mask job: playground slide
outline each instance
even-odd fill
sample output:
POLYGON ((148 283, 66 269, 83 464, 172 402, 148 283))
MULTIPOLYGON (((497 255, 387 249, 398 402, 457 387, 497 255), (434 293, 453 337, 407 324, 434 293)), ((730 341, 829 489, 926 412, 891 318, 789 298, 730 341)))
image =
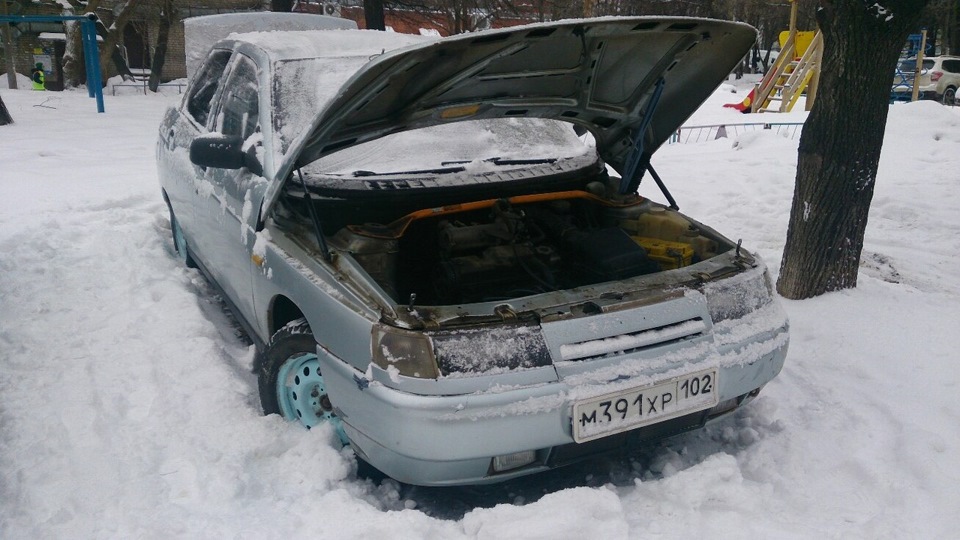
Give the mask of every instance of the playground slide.
MULTIPOLYGON (((812 45, 817 33, 816 31, 801 31, 795 33, 795 51, 792 56, 794 63, 784 66, 781 70, 782 75, 778 78, 778 83, 782 83, 794 69, 793 67, 796 63, 806 52, 808 48, 812 45)), ((751 113, 751 105, 755 98, 756 89, 753 89, 742 102, 738 103, 725 104, 724 107, 735 109, 743 113, 751 113)), ((763 80, 760 86, 766 88, 773 73, 777 70, 778 65, 775 61, 770 67, 763 80)), ((789 39, 790 31, 782 31, 779 36, 779 40, 782 51, 785 48, 789 39)), ((807 85, 810 79, 809 73, 803 79, 800 90, 795 96, 799 96, 807 85)), ((792 101, 790 107, 792 110, 793 103, 792 101)))
POLYGON ((751 105, 755 95, 756 89, 753 89, 742 102, 738 103, 732 103, 723 105, 723 107, 728 108, 732 108, 746 114, 751 112, 751 105))

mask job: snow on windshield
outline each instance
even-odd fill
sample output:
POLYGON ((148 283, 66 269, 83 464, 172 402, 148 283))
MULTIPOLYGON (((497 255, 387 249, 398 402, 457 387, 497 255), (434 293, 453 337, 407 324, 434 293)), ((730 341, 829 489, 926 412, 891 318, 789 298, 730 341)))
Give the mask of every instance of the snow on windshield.
POLYGON ((310 127, 311 122, 328 103, 335 98, 340 87, 370 59, 366 56, 297 60, 278 63, 275 69, 274 106, 274 129, 277 136, 277 151, 281 154, 286 153, 293 141, 310 127))
POLYGON ((273 67, 274 86, 273 91, 274 128, 278 136, 277 153, 284 154, 295 139, 306 130, 317 115, 336 95, 339 89, 362 67, 382 53, 407 46, 428 43, 436 38, 382 32, 355 30, 326 30, 321 32, 255 32, 243 34, 242 39, 266 50, 277 60, 273 67))
POLYGON ((462 166, 473 173, 497 166, 486 159, 519 160, 562 159, 593 155, 591 150, 577 136, 568 122, 531 118, 508 118, 470 121, 435 126, 391 135, 352 147, 324 157, 308 165, 305 171, 327 174, 349 174, 360 170, 379 174, 462 166))

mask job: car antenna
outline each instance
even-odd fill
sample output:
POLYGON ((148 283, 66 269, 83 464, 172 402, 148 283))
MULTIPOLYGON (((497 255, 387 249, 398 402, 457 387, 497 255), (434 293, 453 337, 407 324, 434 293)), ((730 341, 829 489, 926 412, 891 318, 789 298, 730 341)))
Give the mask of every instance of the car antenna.
POLYGON ((331 255, 324 235, 322 231, 321 225, 314 206, 311 197, 300 168, 298 166, 297 174, 304 189, 305 198, 307 201, 310 215, 314 225, 317 239, 324 261, 331 262, 331 255))

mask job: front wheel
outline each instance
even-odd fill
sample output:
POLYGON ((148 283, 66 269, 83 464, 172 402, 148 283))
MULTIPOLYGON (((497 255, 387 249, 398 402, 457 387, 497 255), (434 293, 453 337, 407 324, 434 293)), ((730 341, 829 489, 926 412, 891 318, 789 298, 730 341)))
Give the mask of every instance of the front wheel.
POLYGON ((173 208, 169 208, 170 220, 175 251, 178 255, 180 260, 189 268, 196 268, 196 264, 189 251, 188 245, 182 229, 172 209, 173 208))
POLYGON ((317 345, 306 319, 302 318, 289 323, 275 333, 263 354, 258 379, 261 404, 265 414, 278 414, 288 420, 297 422, 308 429, 327 422, 334 426, 341 443, 347 444, 348 440, 343 430, 341 421, 334 412, 320 367, 316 352, 317 345))

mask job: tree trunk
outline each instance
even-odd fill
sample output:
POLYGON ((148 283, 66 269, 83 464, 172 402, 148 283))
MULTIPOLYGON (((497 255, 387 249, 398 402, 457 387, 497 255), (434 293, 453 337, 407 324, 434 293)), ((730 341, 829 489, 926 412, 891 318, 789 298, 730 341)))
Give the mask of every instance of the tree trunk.
POLYGON ((376 30, 385 31, 386 27, 385 23, 384 4, 384 0, 363 0, 363 4, 366 30, 376 30))
MULTIPOLYGON (((18 89, 18 84, 16 76, 16 55, 14 51, 15 47, 13 39, 10 25, 3 22, 0 26, 0 34, 2 34, 7 78, 8 84, 8 88, 14 90, 18 89)), ((9 7, 5 1, 1 4, 3 8, 0 14, 5 15, 9 15, 9 7)))
POLYGON ((108 59, 112 62, 117 73, 125 79, 133 79, 133 75, 121 53, 118 45, 122 40, 123 32, 127 22, 137 6, 138 0, 127 0, 119 9, 114 7, 115 17, 109 28, 97 23, 97 31, 103 38, 100 51, 101 70, 105 77, 108 72, 106 68, 108 59))
MULTIPOLYGON (((83 59, 83 55, 80 24, 78 21, 70 21, 65 23, 66 33, 65 52, 63 58, 63 75, 65 88, 71 88, 81 86, 85 81, 85 65, 83 59)), ((74 14, 72 12, 68 12, 69 16, 74 14)))
POLYGON ((151 62, 151 71, 148 84, 151 91, 157 92, 161 81, 161 75, 165 62, 165 58, 169 37, 169 32, 174 14, 172 1, 168 1, 164 4, 162 13, 158 23, 158 31, 157 42, 151 62))
MULTIPOLYGON (((86 76, 81 35, 81 23, 77 20, 64 23, 66 34, 65 51, 63 59, 63 66, 64 88, 78 87, 86 82, 86 76)), ((69 4, 63 11, 62 15, 73 16, 79 13, 95 13, 100 4, 100 0, 90 0, 85 5, 76 0, 68 0, 69 4)))
POLYGON ((777 288, 782 296, 793 299, 808 298, 832 291, 855 287, 869 208, 871 203, 888 111, 891 79, 900 51, 909 33, 914 30, 927 0, 886 0, 883 7, 858 0, 821 0, 818 18, 825 44, 818 97, 801 135, 796 181, 787 237, 777 288))
POLYGON ((2 96, 0 96, 0 126, 11 124, 14 122, 8 111, 2 99, 2 96))
POLYGON ((945 49, 944 54, 956 55, 960 50, 960 2, 954 1, 949 3, 949 6, 944 15, 944 25, 945 34, 944 39, 945 49))

